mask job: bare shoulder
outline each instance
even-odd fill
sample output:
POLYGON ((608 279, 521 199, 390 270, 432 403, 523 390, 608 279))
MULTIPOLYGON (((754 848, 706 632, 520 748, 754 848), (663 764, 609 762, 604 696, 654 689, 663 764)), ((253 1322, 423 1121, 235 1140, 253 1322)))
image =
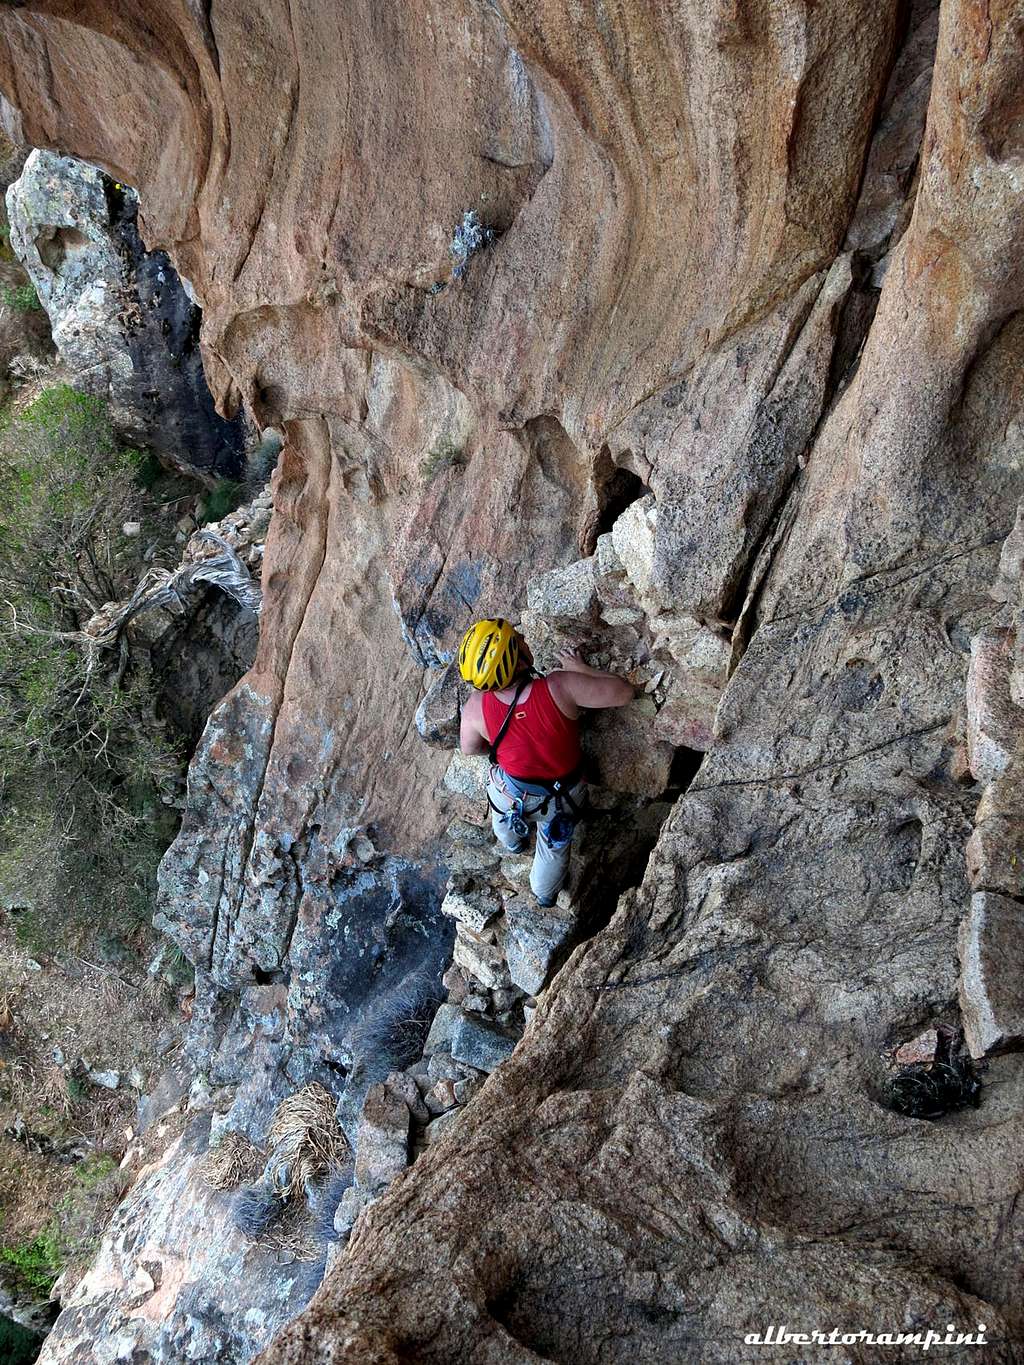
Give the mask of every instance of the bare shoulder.
POLYGON ((550 694, 559 710, 569 718, 575 719, 579 712, 579 707, 573 692, 572 679, 574 675, 567 670, 557 670, 545 676, 550 694))
POLYGON ((482 693, 473 688, 463 703, 462 708, 462 714, 464 718, 468 718, 473 722, 482 722, 483 716, 482 693))

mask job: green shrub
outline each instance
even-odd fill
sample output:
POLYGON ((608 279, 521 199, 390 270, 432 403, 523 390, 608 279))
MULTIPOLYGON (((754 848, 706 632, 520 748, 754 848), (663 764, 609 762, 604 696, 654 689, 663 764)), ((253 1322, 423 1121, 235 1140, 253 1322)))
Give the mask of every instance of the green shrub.
POLYGON ((35 946, 76 926, 91 932, 112 920, 146 915, 159 857, 174 831, 175 820, 159 798, 177 783, 182 761, 156 718, 145 656, 135 658, 126 639, 114 650, 89 647, 81 628, 104 604, 129 597, 145 567, 139 558, 143 537, 125 537, 122 523, 146 520, 150 509, 138 474, 146 467, 140 453, 120 446, 102 401, 63 386, 46 390, 20 414, 8 415, 0 427, 0 850, 0 885, 9 898, 32 909, 18 916, 18 936, 35 946))
POLYGON ((118 1170, 117 1163, 109 1156, 105 1154, 95 1154, 85 1158, 78 1166, 75 1172, 76 1180, 85 1191, 93 1191, 118 1170))
POLYGON ((448 438, 442 438, 421 461, 420 472, 422 480, 426 483, 430 484, 443 469, 464 465, 465 459, 463 451, 448 438))
POLYGON ((19 313, 25 313, 43 309, 33 284, 30 282, 20 286, 0 285, 0 297, 6 306, 19 313))
POLYGON ((35 1295, 45 1298, 60 1273, 63 1262, 63 1254, 55 1224, 28 1243, 0 1248, 0 1262, 8 1267, 15 1290, 20 1295, 35 1295))
POLYGON ((229 479, 222 479, 204 496, 202 508, 202 519, 204 523, 218 521, 239 507, 244 499, 245 489, 243 484, 229 479))

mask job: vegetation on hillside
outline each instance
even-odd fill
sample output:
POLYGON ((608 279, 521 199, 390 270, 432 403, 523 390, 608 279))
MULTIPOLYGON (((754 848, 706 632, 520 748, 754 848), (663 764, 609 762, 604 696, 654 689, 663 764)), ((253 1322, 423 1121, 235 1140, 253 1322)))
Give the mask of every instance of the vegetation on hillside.
POLYGON ((97 917, 125 926, 147 914, 156 863, 174 829, 174 816, 162 800, 179 780, 181 762, 155 713, 145 664, 123 643, 119 651, 92 647, 82 628, 104 604, 131 595, 142 570, 139 529, 146 521, 152 502, 144 486, 147 466, 141 453, 119 445, 102 401, 60 385, 46 390, 19 412, 6 415, 0 428, 0 893, 18 914, 19 936, 45 943, 55 923, 62 938, 96 927, 97 917))

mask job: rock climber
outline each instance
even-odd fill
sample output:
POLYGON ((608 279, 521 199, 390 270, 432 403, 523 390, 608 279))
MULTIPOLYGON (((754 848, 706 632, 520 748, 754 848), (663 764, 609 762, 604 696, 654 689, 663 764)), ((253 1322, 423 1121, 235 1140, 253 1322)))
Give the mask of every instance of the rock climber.
POLYGON ((560 654, 561 668, 542 677, 535 672, 529 647, 511 624, 501 618, 479 621, 464 634, 458 655, 461 676, 475 688, 461 711, 460 748, 467 755, 489 753, 491 764, 487 793, 495 836, 512 853, 526 848, 532 823, 538 830, 529 883, 539 906, 551 907, 567 878, 572 837, 586 796, 578 722, 581 710, 622 707, 634 697, 633 687, 622 677, 590 667, 575 650, 560 654))

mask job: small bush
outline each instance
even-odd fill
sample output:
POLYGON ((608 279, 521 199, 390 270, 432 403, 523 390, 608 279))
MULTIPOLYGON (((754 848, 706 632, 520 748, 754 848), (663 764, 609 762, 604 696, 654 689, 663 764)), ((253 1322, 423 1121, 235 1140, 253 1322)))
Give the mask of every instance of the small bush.
POLYGON ((283 445, 280 434, 275 429, 269 429, 263 437, 258 446, 248 457, 244 477, 244 491, 246 499, 254 498, 266 487, 276 467, 283 445))
POLYGON ((258 1240, 284 1212, 287 1203, 264 1184, 259 1184, 244 1188, 235 1196, 232 1213, 232 1219, 237 1229, 250 1240, 258 1240))
POLYGON ((88 1192, 94 1191, 118 1170, 117 1163, 107 1154, 95 1154, 84 1159, 76 1168, 75 1177, 82 1189, 88 1192))
POLYGON ((30 282, 20 286, 0 285, 0 297, 5 305, 13 311, 19 313, 25 313, 42 310, 42 305, 33 284, 30 282))
POLYGON ((204 497, 202 507, 202 521, 205 523, 218 521, 239 507, 244 499, 245 489, 242 483, 228 479, 221 479, 204 497))
POLYGON ((0 1248, 0 1261, 9 1269, 16 1294, 46 1297, 60 1273, 63 1265, 63 1256, 56 1228, 51 1227, 28 1243, 17 1246, 0 1248))
POLYGON ((354 1064, 359 1062, 385 1072, 406 1067, 420 1057, 429 1026, 444 995, 437 974, 426 967, 418 967, 409 972, 392 986, 381 991, 350 1036, 349 1048, 354 1064))
POLYGON ((422 481, 428 484, 432 482, 443 469, 461 466, 465 463, 464 453, 449 438, 442 438, 421 461, 420 470, 422 481))

